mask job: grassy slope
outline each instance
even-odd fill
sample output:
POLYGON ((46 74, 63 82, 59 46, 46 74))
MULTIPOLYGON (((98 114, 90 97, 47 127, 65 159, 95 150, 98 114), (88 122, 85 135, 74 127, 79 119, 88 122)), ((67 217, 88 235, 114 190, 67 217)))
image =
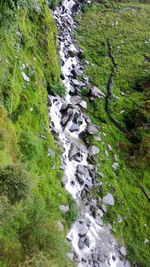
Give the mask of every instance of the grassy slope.
MULTIPOLYGON (((149 33, 150 21, 149 15, 150 7, 149 5, 130 3, 111 4, 105 4, 94 4, 92 7, 86 8, 82 18, 78 17, 79 26, 76 36, 80 47, 84 50, 86 59, 91 63, 86 66, 86 73, 91 76, 93 83, 106 94, 106 87, 109 76, 111 72, 111 62, 108 56, 108 50, 107 43, 108 37, 112 44, 114 56, 118 64, 118 68, 113 87, 113 97, 111 105, 112 115, 126 127, 124 117, 131 111, 137 109, 144 110, 148 118, 150 109, 145 104, 148 100, 148 94, 134 90, 137 84, 149 80, 150 64, 144 57, 150 57, 150 37, 149 33), (124 113, 120 112, 124 109, 124 113)), ((108 191, 113 193, 115 200, 115 205, 110 208, 106 219, 112 223, 114 233, 118 238, 119 242, 126 244, 129 256, 132 262, 137 262, 139 266, 149 266, 149 241, 147 241, 149 234, 148 221, 149 223, 149 202, 141 190, 136 180, 138 180, 150 195, 149 170, 149 138, 148 131, 143 127, 139 127, 138 133, 143 137, 137 152, 131 156, 128 149, 133 146, 125 137, 109 120, 105 112, 105 103, 104 99, 96 100, 91 103, 85 95, 88 102, 88 112, 94 123, 100 125, 100 131, 98 135, 102 138, 99 142, 92 138, 91 142, 100 148, 100 152, 96 159, 100 170, 105 178, 101 178, 102 186, 101 196, 105 195, 108 191), (114 162, 119 162, 119 168, 115 171, 112 166, 114 162), (122 222, 118 224, 118 217, 120 214, 122 218, 122 222), (101 118, 105 120, 106 124, 101 122, 101 118), (112 149, 108 145, 112 145, 112 149), (116 159, 117 155, 118 161, 116 159)))
POLYGON ((65 217, 60 213, 59 204, 68 204, 73 205, 71 200, 61 187, 60 183, 61 173, 59 169, 60 161, 60 150, 56 144, 49 130, 49 126, 47 104, 47 95, 46 86, 54 85, 56 89, 59 82, 59 66, 56 49, 56 38, 57 34, 56 27, 51 12, 45 4, 43 0, 38 0, 38 9, 26 7, 22 7, 13 11, 6 5, 0 7, 3 12, 0 16, 0 36, 1 40, 0 55, 0 96, 1 100, 0 113, 0 175, 1 181, 0 196, 1 200, 0 211, 1 215, 0 248, 0 253, 1 257, 0 266, 50 266, 54 267, 65 266, 73 266, 66 258, 68 248, 65 239, 65 233, 70 222, 74 217, 74 213, 67 215, 68 223, 65 217), (57 224, 58 220, 63 222, 65 226, 65 230, 63 233, 58 229, 57 224), (55 153, 55 157, 48 157, 48 148, 51 148, 55 153), (25 196, 21 197, 24 193, 25 187, 30 187, 29 193, 25 196), (11 201, 10 191, 16 196, 15 202, 11 201), (29 82, 24 80, 22 71, 29 77, 29 82), (18 182, 21 176, 25 179, 24 184, 18 182), (9 166, 12 166, 10 171, 8 171, 9 166), (7 171, 9 174, 5 180, 7 171), (10 179, 11 185, 8 187, 10 179), (19 170, 17 177, 17 169, 19 170))

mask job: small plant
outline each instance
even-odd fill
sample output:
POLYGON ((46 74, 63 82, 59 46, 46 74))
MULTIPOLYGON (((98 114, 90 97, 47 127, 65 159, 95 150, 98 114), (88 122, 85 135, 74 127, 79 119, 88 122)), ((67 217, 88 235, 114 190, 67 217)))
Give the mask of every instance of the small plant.
POLYGON ((8 198, 12 204, 16 204, 14 203, 23 199, 27 198, 28 195, 30 190, 30 186, 29 175, 27 171, 21 166, 23 165, 11 165, 13 166, 8 166, 4 168, 0 168, 0 195, 4 195, 8 197, 8 198))
POLYGON ((48 84, 47 86, 47 90, 49 94, 63 96, 65 95, 65 88, 63 84, 59 83, 58 83, 54 85, 50 84, 52 85, 48 84))

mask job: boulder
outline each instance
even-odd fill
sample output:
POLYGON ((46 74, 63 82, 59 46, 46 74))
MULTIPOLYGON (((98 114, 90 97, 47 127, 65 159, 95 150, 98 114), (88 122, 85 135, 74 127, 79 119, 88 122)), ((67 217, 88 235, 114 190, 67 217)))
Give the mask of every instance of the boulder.
POLYGON ((81 251, 85 246, 85 237, 80 237, 78 242, 78 246, 81 251))
POLYGON ((71 44, 68 49, 68 54, 72 57, 76 56, 78 52, 76 48, 73 44, 71 44))
POLYGON ((103 202, 111 206, 115 205, 114 204, 114 199, 112 195, 113 194, 108 193, 104 198, 103 196, 103 202))

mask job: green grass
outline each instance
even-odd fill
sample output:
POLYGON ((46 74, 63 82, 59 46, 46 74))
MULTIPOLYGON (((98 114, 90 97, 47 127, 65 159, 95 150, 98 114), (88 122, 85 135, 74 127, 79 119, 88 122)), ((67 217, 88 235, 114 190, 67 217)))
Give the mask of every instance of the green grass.
POLYGON ((69 248, 65 238, 68 228, 75 218, 76 214, 74 206, 71 199, 61 186, 61 178, 62 174, 59 168, 60 164, 60 149, 56 143, 49 129, 49 122, 47 104, 47 89, 53 88, 53 92, 63 94, 64 90, 60 83, 60 69, 59 60, 57 54, 57 31, 52 14, 43 0, 34 1, 34 6, 25 5, 18 9, 9 8, 6 3, 0 6, 2 11, 0 15, 0 37, 1 41, 0 54, 0 99, 1 103, 0 110, 0 175, 1 180, 0 189, 1 206, 0 207, 1 226, 0 235, 0 249, 1 251, 0 266, 10 267, 25 266, 42 267, 50 266, 54 267, 65 266, 74 266, 66 257, 69 248), (62 215, 59 208, 59 204, 69 204, 71 208, 70 214, 62 215), (57 226, 58 220, 64 224, 64 232, 61 232, 57 226), (54 157, 48 156, 48 148, 51 148, 55 153, 54 157), (28 77, 29 81, 24 80, 23 75, 28 77))
POLYGON ((113 194, 116 204, 112 207, 108 207, 108 212, 105 220, 112 223, 114 236, 116 236, 120 244, 125 243, 128 251, 128 256, 132 263, 136 262, 138 266, 150 266, 149 242, 145 242, 149 237, 149 202, 139 186, 139 182, 144 188, 150 196, 149 169, 150 144, 149 135, 146 125, 149 120, 150 111, 149 106, 149 82, 150 64, 145 58, 150 58, 150 36, 149 32, 150 22, 149 14, 150 8, 149 4, 123 3, 111 3, 107 1, 105 5, 96 3, 89 7, 85 7, 84 13, 82 17, 78 16, 78 26, 76 36, 78 43, 85 53, 85 59, 91 63, 86 66, 86 74, 90 76, 94 85, 98 86, 100 90, 106 93, 106 86, 111 72, 112 64, 108 54, 108 48, 107 43, 109 38, 112 45, 113 54, 118 65, 118 69, 114 81, 112 90, 113 96, 111 103, 111 114, 116 119, 126 128, 130 119, 134 126, 131 130, 131 133, 140 137, 140 143, 136 144, 132 144, 110 121, 105 111, 105 99, 98 99, 92 102, 86 96, 86 92, 83 92, 88 103, 88 113, 94 123, 100 126, 99 136, 102 141, 98 141, 93 137, 90 138, 90 142, 96 145, 100 148, 100 153, 95 159, 104 178, 100 178, 102 182, 102 187, 100 190, 100 198, 109 192, 113 194), (119 162, 119 168, 115 171, 112 166, 115 162, 119 162), (118 222, 118 215, 122 215, 122 223, 118 222), (106 122, 102 124, 102 119, 106 122), (108 147, 108 143, 113 148, 108 147), (140 121, 141 114, 143 116, 140 121), (118 161, 115 159, 117 155, 118 161))

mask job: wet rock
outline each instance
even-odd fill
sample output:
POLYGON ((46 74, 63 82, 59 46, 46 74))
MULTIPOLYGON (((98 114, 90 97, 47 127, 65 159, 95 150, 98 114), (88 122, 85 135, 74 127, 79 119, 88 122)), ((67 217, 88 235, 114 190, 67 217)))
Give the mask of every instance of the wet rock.
POLYGON ((76 56, 78 52, 74 45, 72 44, 71 44, 68 49, 68 54, 72 57, 76 56))
POLYGON ((62 118, 61 122, 62 126, 65 126, 66 125, 68 121, 70 121, 71 118, 73 114, 73 109, 72 108, 68 108, 67 110, 67 114, 62 118))
POLYGON ((66 214, 69 210, 69 205, 60 205, 60 209, 63 214, 66 214))
POLYGON ((65 175, 64 175, 61 182, 62 186, 65 186, 67 184, 68 180, 67 176, 65 175))
POLYGON ((79 131, 79 125, 78 125, 74 123, 72 123, 70 129, 69 127, 70 132, 75 132, 79 131))
POLYGON ((127 252, 126 253, 126 249, 123 245, 120 249, 120 253, 124 256, 126 256, 127 252))
POLYGON ((113 194, 108 193, 104 198, 103 196, 103 202, 109 205, 113 206, 114 204, 114 199, 112 195, 113 194))
POLYGON ((94 135, 95 134, 99 131, 97 127, 91 124, 88 124, 87 128, 87 132, 90 134, 94 135))
POLYGON ((63 103, 60 110, 61 112, 67 110, 68 106, 68 104, 64 103, 63 103))
POLYGON ((75 95, 71 97, 70 100, 73 105, 80 104, 78 103, 82 102, 82 98, 80 96, 76 95, 75 95))
POLYGON ((81 237, 86 235, 88 231, 88 227, 83 223, 82 222, 78 222, 77 228, 78 226, 78 233, 79 231, 78 235, 81 237))
POLYGON ((55 157, 55 152, 51 149, 49 147, 48 152, 48 156, 55 157))
POLYGON ((103 226, 103 220, 98 216, 96 216, 96 220, 95 218, 97 224, 101 226, 103 226))
POLYGON ((95 98, 100 98, 105 96, 104 93, 103 93, 95 86, 91 88, 91 93, 90 91, 91 95, 92 96, 95 98))
POLYGON ((75 66, 71 72, 72 72, 74 78, 78 77, 76 76, 81 76, 83 74, 83 70, 78 66, 75 66))
POLYGON ((78 147, 73 143, 72 142, 70 149, 68 157, 69 157, 69 160, 73 160, 72 159, 76 154, 80 153, 80 151, 78 147))
POLYGON ((90 247, 90 243, 89 238, 90 237, 86 236, 85 241, 85 245, 88 247, 90 247))
POLYGON ((97 154, 101 151, 100 150, 96 145, 95 147, 94 145, 90 147, 89 150, 89 156, 92 156, 97 154))
POLYGON ((84 174, 78 173, 77 174, 77 179, 80 184, 83 185, 85 181, 85 179, 83 175, 84 174))
POLYGON ((77 172, 82 173, 80 174, 85 174, 87 170, 87 167, 83 165, 79 164, 77 167, 77 172))
POLYGON ((80 237, 78 243, 79 250, 80 248, 82 250, 85 246, 85 237, 80 237))

